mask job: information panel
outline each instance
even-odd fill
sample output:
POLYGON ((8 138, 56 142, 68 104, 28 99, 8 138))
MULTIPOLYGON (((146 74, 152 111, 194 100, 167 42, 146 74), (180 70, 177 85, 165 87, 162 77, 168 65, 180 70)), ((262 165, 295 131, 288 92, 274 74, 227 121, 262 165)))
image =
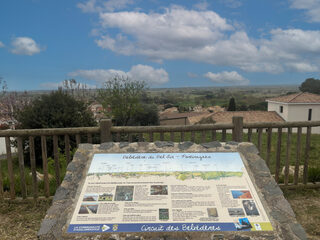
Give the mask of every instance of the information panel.
POLYGON ((123 232, 167 232, 190 231, 272 231, 272 227, 270 222, 247 172, 239 153, 145 153, 111 154, 95 154, 90 167, 68 229, 68 233, 123 232))

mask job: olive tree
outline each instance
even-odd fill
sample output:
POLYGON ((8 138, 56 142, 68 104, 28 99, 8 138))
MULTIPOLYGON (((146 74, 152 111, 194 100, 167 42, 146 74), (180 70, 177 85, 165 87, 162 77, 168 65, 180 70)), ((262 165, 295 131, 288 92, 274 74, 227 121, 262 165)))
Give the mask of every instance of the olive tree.
POLYGON ((118 76, 114 76, 114 77, 106 81, 102 89, 99 90, 99 99, 104 108, 107 110, 106 113, 109 117, 113 119, 114 123, 119 126, 136 125, 148 125, 153 123, 153 121, 155 125, 159 120, 151 117, 149 121, 144 118, 141 118, 144 112, 147 111, 149 112, 153 110, 156 114, 152 114, 157 116, 157 107, 153 107, 150 111, 150 106, 146 107, 144 103, 142 102, 142 98, 145 94, 146 86, 145 82, 131 79, 128 77, 118 76))

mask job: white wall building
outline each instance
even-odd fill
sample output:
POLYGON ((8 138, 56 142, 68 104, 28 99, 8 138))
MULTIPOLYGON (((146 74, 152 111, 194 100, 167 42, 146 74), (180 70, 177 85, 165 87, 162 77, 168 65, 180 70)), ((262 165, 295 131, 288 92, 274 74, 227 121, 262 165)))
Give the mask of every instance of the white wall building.
MULTIPOLYGON (((6 138, 2 137, 0 139, 0 156, 6 154, 6 148, 5 139, 6 138)), ((16 153, 17 151, 17 149, 13 147, 11 147, 11 151, 12 153, 16 153)))
MULTIPOLYGON (((284 120, 288 122, 297 121, 320 121, 320 95, 303 92, 297 93, 284 96, 277 97, 265 100, 268 102, 268 111, 274 111, 278 113, 284 120)), ((320 133, 320 127, 312 127, 312 133, 320 133)), ((304 127, 303 132, 307 131, 304 127)), ((293 130, 296 132, 296 129, 293 130)))

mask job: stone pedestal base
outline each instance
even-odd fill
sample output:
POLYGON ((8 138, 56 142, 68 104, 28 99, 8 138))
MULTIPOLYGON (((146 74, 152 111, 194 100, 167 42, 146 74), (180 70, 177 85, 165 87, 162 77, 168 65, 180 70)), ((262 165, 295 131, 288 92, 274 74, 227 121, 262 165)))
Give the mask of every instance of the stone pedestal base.
POLYGON ((68 165, 65 177, 61 185, 57 190, 53 200, 52 206, 49 208, 38 233, 38 238, 43 240, 58 239, 85 239, 134 240, 196 240, 209 240, 232 239, 236 240, 259 239, 307 239, 305 231, 296 220, 295 215, 291 207, 284 197, 281 190, 270 174, 270 172, 263 159, 261 159, 255 146, 251 143, 243 143, 229 142, 225 143, 213 142, 198 145, 191 142, 175 143, 171 142, 139 143, 129 143, 125 142, 115 143, 110 142, 99 145, 85 144, 81 144, 75 154, 72 162, 68 165), (97 153, 137 153, 139 152, 149 153, 174 152, 240 152, 244 158, 243 160, 249 174, 271 223, 274 231, 264 232, 188 232, 169 233, 171 232, 151 233, 87 234, 71 234, 66 232, 69 223, 73 213, 93 155, 97 153))

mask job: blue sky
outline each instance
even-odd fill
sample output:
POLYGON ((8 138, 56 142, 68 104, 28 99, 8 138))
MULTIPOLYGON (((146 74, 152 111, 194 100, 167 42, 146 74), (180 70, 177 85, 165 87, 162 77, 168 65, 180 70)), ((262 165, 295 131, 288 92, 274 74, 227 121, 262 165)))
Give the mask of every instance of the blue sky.
POLYGON ((53 1, 45 0, 1 0, 0 7, 0 76, 7 81, 10 90, 56 89, 63 80, 73 78, 92 87, 102 85, 104 81, 115 74, 126 75, 131 78, 146 81, 150 87, 180 87, 299 84, 309 77, 319 78, 320 64, 320 0, 213 0, 209 1, 181 0, 177 1, 155 0, 60 0, 53 1))

